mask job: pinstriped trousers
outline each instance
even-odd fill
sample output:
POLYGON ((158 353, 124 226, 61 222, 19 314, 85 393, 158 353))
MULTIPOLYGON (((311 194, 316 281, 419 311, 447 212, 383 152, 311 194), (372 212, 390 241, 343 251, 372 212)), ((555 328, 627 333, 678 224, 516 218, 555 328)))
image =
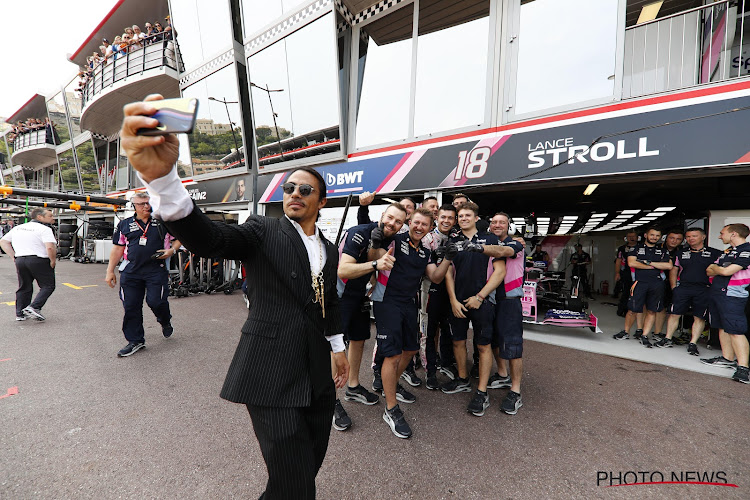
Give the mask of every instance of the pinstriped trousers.
POLYGON ((312 401, 309 407, 288 408, 247 405, 253 426, 267 469, 269 476, 265 491, 260 498, 265 500, 290 499, 315 499, 315 477, 323 462, 327 450, 334 411, 335 393, 330 392, 312 401))

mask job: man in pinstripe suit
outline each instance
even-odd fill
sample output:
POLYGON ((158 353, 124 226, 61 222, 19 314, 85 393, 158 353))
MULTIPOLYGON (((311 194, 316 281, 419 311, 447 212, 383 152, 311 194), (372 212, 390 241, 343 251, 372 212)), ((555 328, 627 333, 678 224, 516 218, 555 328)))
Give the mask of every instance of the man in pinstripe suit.
POLYGON ((318 212, 326 203, 325 181, 314 169, 302 168, 292 171, 284 185, 283 205, 285 216, 279 219, 252 216, 242 225, 227 225, 211 221, 194 205, 173 167, 178 157, 178 144, 175 135, 150 137, 135 135, 138 128, 156 128, 157 121, 149 117, 156 111, 147 102, 162 96, 149 96, 145 102, 131 103, 124 108, 125 119, 120 135, 123 148, 150 193, 154 211, 187 248, 198 255, 242 260, 248 270, 248 292, 251 308, 221 393, 221 397, 247 406, 270 477, 261 499, 315 498, 315 477, 325 457, 334 410, 335 386, 342 387, 347 380, 349 367, 345 356, 336 289, 337 249, 320 234, 315 224, 318 212), (331 350, 336 368, 335 378, 331 377, 331 350))

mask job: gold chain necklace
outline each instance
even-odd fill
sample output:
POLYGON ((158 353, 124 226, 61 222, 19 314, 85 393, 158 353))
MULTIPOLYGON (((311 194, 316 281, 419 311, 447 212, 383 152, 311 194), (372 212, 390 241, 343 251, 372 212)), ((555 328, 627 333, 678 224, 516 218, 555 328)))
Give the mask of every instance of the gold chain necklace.
POLYGON ((312 287, 315 294, 314 303, 319 303, 321 306, 323 318, 325 318, 324 290, 323 267, 323 253, 324 249, 322 243, 322 241, 318 240, 319 246, 319 271, 317 274, 311 270, 312 287))

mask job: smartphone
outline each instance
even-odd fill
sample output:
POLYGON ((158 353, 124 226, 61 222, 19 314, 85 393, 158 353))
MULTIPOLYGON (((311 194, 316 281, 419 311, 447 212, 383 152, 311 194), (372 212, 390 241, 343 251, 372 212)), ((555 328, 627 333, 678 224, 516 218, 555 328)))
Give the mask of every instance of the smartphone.
POLYGON ((197 98, 176 98, 174 99, 166 99, 155 101, 149 101, 149 104, 156 108, 157 112, 150 117, 157 119, 159 123, 157 127, 153 129, 142 128, 137 131, 137 135, 150 136, 164 135, 174 133, 192 133, 197 116, 198 104, 197 98))

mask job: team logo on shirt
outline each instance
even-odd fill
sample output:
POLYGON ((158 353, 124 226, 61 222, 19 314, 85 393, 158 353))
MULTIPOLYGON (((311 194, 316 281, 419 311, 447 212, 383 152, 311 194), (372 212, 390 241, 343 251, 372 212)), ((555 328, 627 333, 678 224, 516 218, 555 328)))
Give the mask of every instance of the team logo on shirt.
POLYGON ((426 256, 425 252, 424 252, 423 248, 420 247, 418 251, 418 254, 420 258, 424 259, 426 256))
POLYGON ((129 232, 133 232, 137 231, 141 229, 135 221, 134 221, 129 224, 129 232))
MULTIPOLYGON (((681 258, 681 259, 685 260, 690 259, 691 252, 687 251, 689 252, 683 252, 681 258)), ((704 253, 703 256, 706 256, 704 253)))
POLYGON ((745 258, 750 257, 750 252, 742 252, 739 254, 739 258, 745 258))
POLYGON ((400 247, 401 252, 407 255, 409 254, 409 243, 406 241, 402 241, 401 244, 401 249, 400 247))
POLYGON ((639 248, 637 253, 639 254, 637 255, 645 255, 645 248, 639 248))

